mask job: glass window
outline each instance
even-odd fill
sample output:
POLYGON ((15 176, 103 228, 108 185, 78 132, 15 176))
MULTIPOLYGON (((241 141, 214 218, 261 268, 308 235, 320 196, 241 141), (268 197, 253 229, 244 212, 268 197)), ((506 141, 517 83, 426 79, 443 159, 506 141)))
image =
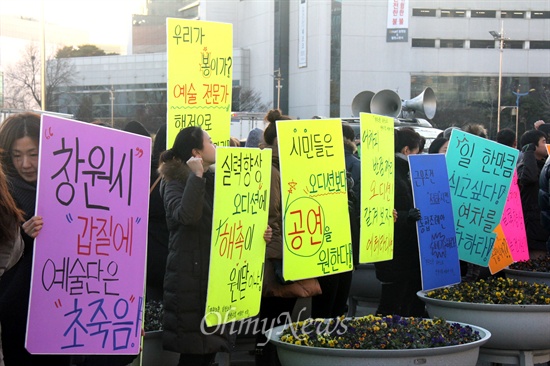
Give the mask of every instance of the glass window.
POLYGON ((505 41, 504 42, 504 48, 515 49, 523 49, 524 41, 517 41, 507 40, 505 41))
POLYGON ((470 48, 495 48, 495 41, 493 40, 470 40, 470 48))
POLYGON ((448 9, 442 9, 441 12, 441 17, 465 17, 466 13, 466 10, 448 9))
POLYGON ((530 49, 550 49, 550 41, 530 41, 530 49))
POLYGON ((436 12, 435 9, 421 9, 415 8, 417 9, 413 9, 413 16, 417 16, 434 17, 436 16, 436 12))
POLYGON ((531 14, 531 19, 550 19, 550 11, 532 11, 531 14))
POLYGON ((440 41, 440 48, 464 48, 464 40, 457 40, 447 39, 443 39, 441 40, 440 41))
POLYGON ((525 12, 523 11, 501 11, 501 18, 525 18, 525 12))
POLYGON ((496 11, 492 10, 472 10, 471 13, 471 17, 474 18, 495 18, 496 16, 496 11))
POLYGON ((434 48, 435 46, 435 39, 427 39, 413 38, 412 41, 412 47, 429 47, 434 48))

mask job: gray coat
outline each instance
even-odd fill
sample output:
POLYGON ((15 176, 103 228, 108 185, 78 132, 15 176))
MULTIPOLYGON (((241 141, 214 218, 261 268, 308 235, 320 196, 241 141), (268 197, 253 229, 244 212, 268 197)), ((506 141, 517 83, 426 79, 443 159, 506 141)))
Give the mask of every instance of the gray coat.
POLYGON ((214 185, 214 173, 208 170, 201 179, 192 173, 186 164, 178 160, 173 160, 160 165, 159 171, 163 177, 160 190, 164 203, 168 227, 170 232, 168 257, 164 282, 164 294, 163 345, 165 349, 180 353, 203 354, 219 352, 228 352, 230 348, 228 337, 220 331, 207 327, 203 321, 205 311, 208 279, 213 211, 214 185), (206 328, 206 333, 200 330, 206 328))

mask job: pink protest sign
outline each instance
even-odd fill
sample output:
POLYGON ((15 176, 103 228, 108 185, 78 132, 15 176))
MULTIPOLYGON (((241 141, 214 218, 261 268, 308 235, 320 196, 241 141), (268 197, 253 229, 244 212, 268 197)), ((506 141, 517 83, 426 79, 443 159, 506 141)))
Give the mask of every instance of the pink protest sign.
POLYGON ((524 221, 520 193, 517 181, 517 173, 514 169, 514 173, 505 205, 501 221, 502 230, 508 244, 514 262, 529 260, 529 255, 524 221))
POLYGON ((44 226, 35 242, 26 347, 32 354, 138 354, 140 347, 141 323, 143 315, 143 297, 147 234, 151 139, 145 137, 90 124, 44 115, 42 119, 36 213, 44 218, 44 226))

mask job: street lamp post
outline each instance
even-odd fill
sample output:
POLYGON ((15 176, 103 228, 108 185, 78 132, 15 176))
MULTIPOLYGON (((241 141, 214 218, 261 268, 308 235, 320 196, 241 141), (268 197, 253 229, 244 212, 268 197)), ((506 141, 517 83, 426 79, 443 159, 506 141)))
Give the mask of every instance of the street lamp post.
POLYGON ((498 93, 498 104, 497 108, 498 112, 497 119, 497 134, 500 130, 500 121, 501 101, 502 79, 502 69, 503 49, 504 39, 503 22, 501 22, 501 26, 500 33, 495 32, 497 31, 492 31, 488 32, 493 36, 494 39, 499 41, 499 54, 500 52, 499 60, 499 72, 498 93))
POLYGON ((114 91, 113 87, 112 85, 110 90, 109 88, 108 90, 110 94, 111 110, 111 127, 114 128, 114 91))
POLYGON ((277 82, 277 87, 276 85, 277 91, 277 109, 280 110, 280 95, 281 89, 282 87, 281 82, 283 79, 281 76, 281 72, 280 68, 274 71, 275 74, 274 77, 277 82))
POLYGON ((516 107, 515 105, 516 111, 516 138, 518 135, 519 115, 519 106, 520 98, 529 94, 531 92, 536 90, 533 88, 526 92, 522 93, 519 92, 519 84, 515 92, 511 92, 515 95, 516 95, 516 107))

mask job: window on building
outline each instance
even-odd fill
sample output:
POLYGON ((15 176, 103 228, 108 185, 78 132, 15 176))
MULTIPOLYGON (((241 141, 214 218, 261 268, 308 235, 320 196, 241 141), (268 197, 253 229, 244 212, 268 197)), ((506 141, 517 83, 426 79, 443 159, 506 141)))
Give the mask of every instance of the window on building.
POLYGON ((496 11, 492 10, 472 10, 471 13, 471 17, 474 18, 495 18, 496 16, 496 11))
POLYGON ((466 10, 446 9, 442 9, 441 12, 441 17, 465 17, 466 13, 466 10))
POLYGON ((523 11, 501 11, 501 18, 525 18, 525 12, 523 11))
POLYGON ((412 41, 412 47, 425 47, 434 48, 435 46, 435 39, 429 39, 413 38, 412 41))
POLYGON ((550 11, 532 11, 531 14, 531 19, 550 19, 550 11))
POLYGON ((524 43, 524 41, 518 41, 506 40, 508 41, 504 41, 504 48, 515 49, 523 49, 524 43))
POLYGON ((495 48, 495 41, 493 40, 470 40, 470 48, 495 48))
POLYGON ((435 9, 423 9, 415 8, 417 9, 413 9, 413 16, 436 17, 436 13, 435 9))
POLYGON ((440 48, 464 48, 464 40, 443 39, 442 39, 440 41, 440 48))
POLYGON ((550 41, 530 41, 530 49, 550 49, 550 41))

